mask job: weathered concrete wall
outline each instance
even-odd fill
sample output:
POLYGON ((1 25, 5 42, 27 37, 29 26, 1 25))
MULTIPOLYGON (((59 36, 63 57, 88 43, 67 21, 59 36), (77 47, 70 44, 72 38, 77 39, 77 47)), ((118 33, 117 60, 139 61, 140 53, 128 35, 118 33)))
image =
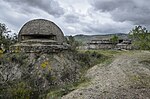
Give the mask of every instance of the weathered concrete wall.
POLYGON ((34 19, 36 20, 32 20, 28 22, 24 25, 23 26, 20 31, 19 34, 19 41, 20 41, 24 40, 22 39, 22 35, 56 35, 56 41, 60 42, 61 43, 65 41, 64 35, 60 28, 54 23, 48 20, 42 19, 34 19))
POLYGON ((39 45, 35 46, 37 45, 31 46, 33 45, 29 46, 30 45, 26 46, 19 45, 17 46, 12 46, 10 47, 10 51, 14 53, 22 52, 31 53, 40 53, 38 52, 47 53, 58 53, 62 51, 69 50, 69 47, 68 46, 60 45, 39 45))
POLYGON ((109 49, 113 48, 113 45, 111 44, 89 44, 88 47, 88 49, 109 49))

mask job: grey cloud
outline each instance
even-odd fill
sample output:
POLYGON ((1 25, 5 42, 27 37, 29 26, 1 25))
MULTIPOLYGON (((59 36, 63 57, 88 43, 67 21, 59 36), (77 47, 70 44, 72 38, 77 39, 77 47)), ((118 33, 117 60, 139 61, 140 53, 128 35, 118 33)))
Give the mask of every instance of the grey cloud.
POLYGON ((22 23, 23 23, 27 20, 27 16, 23 14, 20 14, 16 12, 13 12, 13 8, 12 10, 10 6, 9 8, 9 5, 3 2, 1 2, 0 7, 0 13, 1 11, 0 17, 0 21, 10 27, 12 27, 9 29, 14 29, 16 33, 18 31, 18 27, 19 29, 22 25, 22 23))
MULTIPOLYGON (((62 7, 60 7, 59 3, 54 0, 2 0, 7 2, 11 4, 13 5, 11 6, 20 6, 21 9, 24 10, 23 8, 29 8, 33 7, 34 8, 35 7, 40 9, 50 14, 51 15, 56 16, 54 17, 58 17, 64 14, 64 11, 62 7)), ((29 11, 32 9, 27 9, 29 10, 25 10, 27 11, 31 12, 29 11)))
MULTIPOLYGON (((62 5, 64 4, 60 3, 63 8, 60 7, 59 3, 56 2, 56 0, 0 0, 0 2, 2 1, 3 3, 0 3, 0 9, 1 13, 0 16, 0 20, 9 24, 10 27, 15 27, 15 31, 16 29, 18 31, 21 26, 26 22, 31 19, 36 18, 45 18, 49 20, 49 19, 53 21, 59 25, 62 29, 66 35, 85 34, 91 34, 110 33, 125 32, 130 29, 130 24, 121 24, 120 26, 120 23, 125 23, 122 21, 124 21, 128 20, 123 17, 134 17, 133 19, 135 19, 132 21, 138 21, 136 20, 135 16, 130 16, 127 14, 123 16, 122 15, 122 12, 124 15, 125 11, 128 13, 128 10, 122 10, 118 9, 118 5, 121 9, 122 5, 112 3, 106 6, 110 6, 112 7, 109 8, 104 6, 103 5, 99 6, 101 0, 97 1, 99 0, 93 2, 92 6, 96 9, 94 10, 92 10, 89 14, 88 12, 82 13, 80 11, 76 11, 79 9, 73 7, 71 11, 70 8, 70 6, 62 5), (101 11, 105 13, 106 12, 110 12, 114 20, 120 21, 122 22, 115 22, 115 25, 113 22, 115 21, 105 22, 104 21, 108 18, 103 19, 99 13, 101 11), (105 20, 103 21, 105 23, 101 24, 100 20, 105 20), (97 2, 97 6, 95 8, 95 4, 94 2, 97 2), (122 17, 117 18, 115 17, 121 16, 122 16, 122 17), (97 24, 96 20, 100 21, 97 24), (112 6, 110 5, 112 5, 112 4, 117 6, 112 6), (60 15, 60 19, 55 17, 59 17, 60 15), (69 11, 68 8, 68 6, 69 7, 69 11), (120 12, 118 13, 115 12, 120 12)), ((140 6, 141 2, 136 5, 140 6)), ((142 19, 140 23, 144 22, 145 23, 142 19)), ((113 1, 111 0, 104 0, 107 1, 113 1)), ((79 2, 77 3, 83 3, 81 2, 83 1, 79 2)), ((125 4, 124 2, 124 6, 128 4, 125 4)), ((150 13, 148 12, 150 11, 146 12, 144 13, 150 13)), ((68 4, 71 5, 72 5, 72 3, 68 4)), ((77 2, 75 1, 71 0, 74 2, 77 2)), ((121 0, 117 0, 115 1, 119 1, 121 0)), ((141 17, 143 17, 141 13, 141 17)), ((131 7, 130 8, 133 6, 131 5, 130 4, 131 7)), ((130 1, 128 0, 127 0, 128 2, 130 1)), ((139 18, 139 16, 136 17, 139 18)), ((108 19, 110 18, 109 16, 108 19)))
POLYGON ((102 26, 100 26, 88 25, 84 28, 83 29, 84 32, 91 33, 97 33, 95 34, 104 33, 116 33, 119 32, 118 33, 123 31, 119 31, 117 30, 116 26, 111 26, 110 24, 106 24, 102 26))
POLYGON ((77 15, 69 14, 67 15, 65 15, 64 18, 65 18, 64 21, 68 23, 75 23, 79 22, 79 17, 77 15))
POLYGON ((150 19, 149 21, 150 15, 150 5, 149 7, 150 1, 146 0, 141 0, 143 1, 139 0, 93 0, 95 1, 91 1, 91 5, 94 7, 95 11, 105 12, 109 12, 111 15, 113 19, 113 20, 121 22, 128 21, 129 21, 136 25, 145 25, 149 26, 150 24, 150 19))
POLYGON ((129 6, 133 6, 132 3, 133 5, 133 1, 131 0, 93 0, 92 2, 91 0, 91 5, 94 6, 95 10, 108 11, 112 11, 118 8, 124 8, 128 6, 129 8, 129 6))
POLYGON ((90 22, 92 23, 86 23, 86 25, 83 24, 83 26, 84 26, 82 30, 87 33, 92 33, 97 34, 106 33, 104 34, 109 33, 128 33, 131 28, 130 29, 131 25, 130 24, 126 22, 122 22, 121 24, 121 22, 117 23, 118 22, 114 23, 110 23, 102 24, 99 22, 95 23, 97 24, 92 24, 95 22, 90 22))

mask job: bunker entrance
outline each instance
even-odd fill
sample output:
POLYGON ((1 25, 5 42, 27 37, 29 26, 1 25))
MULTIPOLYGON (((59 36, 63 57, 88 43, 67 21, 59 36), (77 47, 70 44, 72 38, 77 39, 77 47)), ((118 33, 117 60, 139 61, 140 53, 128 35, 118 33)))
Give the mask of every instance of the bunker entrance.
POLYGON ((45 40, 43 39, 50 40, 56 40, 56 35, 26 35, 22 36, 23 41, 24 40, 33 39, 38 39, 45 40))

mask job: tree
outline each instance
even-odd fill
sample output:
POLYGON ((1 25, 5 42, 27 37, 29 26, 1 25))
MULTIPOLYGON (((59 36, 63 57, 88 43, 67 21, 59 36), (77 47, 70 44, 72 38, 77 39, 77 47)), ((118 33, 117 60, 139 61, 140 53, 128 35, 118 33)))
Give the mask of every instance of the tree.
MULTIPOLYGON (((3 52, 5 48, 5 50, 8 50, 10 46, 11 45, 13 44, 16 43, 17 39, 17 35, 14 33, 15 34, 11 36, 8 34, 12 31, 9 31, 5 24, 0 23, 0 47, 3 46, 3 52)), ((1 47, 1 49, 2 49, 2 48, 1 47)))
POLYGON ((129 36, 132 40, 133 41, 133 45, 142 50, 146 50, 150 49, 150 30, 149 32, 146 28, 139 25, 140 26, 135 26, 135 28, 134 28, 129 32, 129 36))
POLYGON ((113 35, 110 40, 113 44, 114 44, 118 43, 119 37, 115 35, 113 35))
POLYGON ((110 39, 110 40, 113 44, 113 47, 114 49, 119 40, 119 37, 117 35, 113 35, 110 39))
POLYGON ((4 35, 7 31, 5 24, 1 24, 0 22, 0 44, 2 44, 2 40, 4 39, 4 35))
POLYGON ((75 49, 79 46, 79 42, 76 41, 73 36, 68 36, 67 41, 68 44, 71 45, 71 50, 77 50, 75 49))

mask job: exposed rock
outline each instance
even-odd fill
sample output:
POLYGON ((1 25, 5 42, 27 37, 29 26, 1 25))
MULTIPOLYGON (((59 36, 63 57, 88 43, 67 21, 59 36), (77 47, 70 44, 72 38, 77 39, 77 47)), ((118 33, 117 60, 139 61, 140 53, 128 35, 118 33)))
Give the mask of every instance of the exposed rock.
MULTIPOLYGON (((28 53, 30 54, 24 53, 20 53, 8 54, 4 55, 0 62, 1 62, 0 69, 0 89, 3 90, 12 90, 13 85, 22 82, 20 83, 25 83, 27 88, 32 90, 32 92, 36 91, 37 93, 35 94, 41 95, 43 94, 51 88, 51 87, 62 86, 69 83, 72 83, 79 79, 80 73, 80 71, 79 71, 81 67, 76 60, 71 52, 61 52, 63 53, 55 54, 44 54, 28 53), (9 83, 13 83, 11 84, 9 86, 9 83)), ((0 91, 0 98, 10 98, 14 96, 11 96, 10 91, 6 92, 2 91, 1 93, 0 91)))

